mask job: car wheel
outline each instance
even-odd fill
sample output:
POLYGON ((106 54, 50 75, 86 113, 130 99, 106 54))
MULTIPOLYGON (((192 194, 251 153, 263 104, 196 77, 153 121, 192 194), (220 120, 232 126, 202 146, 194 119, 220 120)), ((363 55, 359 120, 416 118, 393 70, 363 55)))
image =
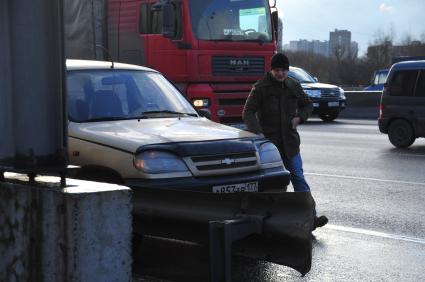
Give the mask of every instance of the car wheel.
POLYGON ((415 140, 415 136, 414 131, 410 123, 405 120, 396 120, 390 124, 388 132, 388 136, 390 141, 395 147, 402 148, 406 148, 413 144, 415 140))
POLYGON ((322 119, 324 121, 329 122, 334 120, 338 117, 339 113, 337 112, 329 112, 327 113, 319 114, 320 119, 322 119))

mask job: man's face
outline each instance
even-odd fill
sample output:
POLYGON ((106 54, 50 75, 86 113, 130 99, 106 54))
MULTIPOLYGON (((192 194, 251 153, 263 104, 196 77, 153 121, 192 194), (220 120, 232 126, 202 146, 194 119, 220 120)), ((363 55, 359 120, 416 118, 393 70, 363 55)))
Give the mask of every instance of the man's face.
POLYGON ((290 71, 282 68, 276 68, 271 70, 271 73, 274 78, 279 81, 282 82, 288 77, 288 72, 290 71))

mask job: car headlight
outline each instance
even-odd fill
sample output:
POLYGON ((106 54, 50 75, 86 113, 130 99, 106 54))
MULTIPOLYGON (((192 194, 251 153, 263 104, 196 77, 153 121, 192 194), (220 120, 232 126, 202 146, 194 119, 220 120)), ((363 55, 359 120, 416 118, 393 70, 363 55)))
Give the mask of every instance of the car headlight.
POLYGON ((151 174, 169 173, 180 172, 185 172, 189 170, 181 158, 171 153, 160 151, 145 151, 135 156, 134 161, 134 166, 138 169, 146 173, 151 174))
POLYGON ((266 164, 271 163, 282 162, 280 154, 277 148, 273 143, 268 142, 263 144, 262 144, 259 149, 259 153, 261 164, 266 164))
POLYGON ((321 90, 306 89, 304 90, 306 94, 310 97, 316 98, 320 98, 321 96, 321 90))
POLYGON ((340 86, 339 88, 339 94, 340 98, 345 99, 346 97, 345 96, 345 92, 340 86))

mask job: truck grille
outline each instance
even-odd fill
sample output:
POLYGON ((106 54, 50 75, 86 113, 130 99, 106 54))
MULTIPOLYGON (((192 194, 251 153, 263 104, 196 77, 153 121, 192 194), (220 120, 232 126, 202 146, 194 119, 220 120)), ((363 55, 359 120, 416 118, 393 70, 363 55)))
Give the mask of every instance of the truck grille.
POLYGON ((219 115, 219 119, 220 123, 229 124, 239 124, 243 123, 242 118, 242 111, 246 100, 250 92, 255 81, 253 80, 252 82, 236 83, 215 83, 211 84, 214 94, 217 99, 218 103, 218 110, 225 114, 219 115))
POLYGON ((339 97, 340 92, 338 88, 335 88, 331 89, 321 89, 321 97, 324 98, 334 98, 339 97))
POLYGON ((212 74, 215 76, 259 76, 263 75, 265 70, 264 57, 239 57, 217 56, 212 56, 212 74))
POLYGON ((256 152, 243 152, 245 153, 240 153, 217 155, 200 156, 190 157, 186 158, 185 160, 195 177, 196 176, 210 176, 222 174, 228 174, 241 173, 245 172, 259 169, 259 164, 256 152))

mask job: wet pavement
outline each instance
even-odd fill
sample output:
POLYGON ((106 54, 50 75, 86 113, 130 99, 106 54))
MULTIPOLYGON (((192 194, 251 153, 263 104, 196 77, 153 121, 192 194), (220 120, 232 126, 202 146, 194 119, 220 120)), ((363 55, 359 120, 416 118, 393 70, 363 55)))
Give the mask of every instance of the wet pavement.
MULTIPOLYGON (((324 123, 316 118, 300 128, 305 173, 316 201, 319 213, 328 215, 330 221, 329 225, 314 232, 315 237, 313 253, 313 263, 311 271, 304 277, 292 269, 275 264, 235 257, 233 265, 233 281, 425 281, 425 139, 418 139, 410 149, 395 149, 389 142, 387 136, 379 133, 376 121, 364 120, 338 120, 332 123, 324 123)), ((135 281, 205 281, 208 276, 208 264, 202 247, 182 244, 168 248, 162 241, 152 248, 152 252, 158 260, 158 265, 148 258, 144 274, 136 276, 135 281), (163 254, 158 246, 163 248, 163 254)))

